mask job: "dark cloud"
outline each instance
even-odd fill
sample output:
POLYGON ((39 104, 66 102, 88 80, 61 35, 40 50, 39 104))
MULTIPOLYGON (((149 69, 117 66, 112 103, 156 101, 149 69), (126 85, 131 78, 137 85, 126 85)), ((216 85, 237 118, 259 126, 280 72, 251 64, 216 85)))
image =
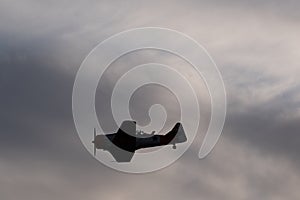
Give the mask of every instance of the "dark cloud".
MULTIPOLYGON (((0 81, 0 198, 8 199, 142 199, 295 199, 299 197, 298 186, 300 182, 299 171, 300 131, 299 122, 299 85, 297 81, 299 42, 295 36, 300 31, 294 26, 299 17, 297 11, 300 4, 296 1, 212 1, 208 3, 190 1, 185 3, 161 4, 157 2, 139 3, 83 2, 71 3, 65 0, 59 5, 49 5, 45 2, 37 2, 31 1, 15 3, 10 1, 2 1, 0 15, 1 29, 0 64, 1 68, 0 81), (203 134, 177 163, 163 170, 145 175, 132 175, 116 172, 100 164, 85 150, 78 137, 73 123, 71 102, 73 84, 77 70, 86 54, 100 41, 121 30, 132 27, 154 25, 173 27, 186 32, 204 41, 211 50, 224 77, 228 95, 228 113, 223 135, 213 152, 205 159, 200 161, 196 158, 203 134), (240 21, 234 15, 238 13, 245 21, 240 21), (217 17, 213 11, 223 14, 217 17), (223 19, 229 23, 223 23, 223 19)), ((110 78, 103 80, 108 83, 98 90, 98 95, 109 95, 108 89, 112 87, 110 78)), ((135 61, 130 55, 127 60, 128 64, 143 62, 158 54, 150 54, 135 61)), ((116 71, 120 73, 122 64, 114 66, 116 71)), ((149 98, 146 103, 148 108, 153 99, 149 98)), ((134 94, 137 99, 143 92, 134 94)), ((209 113, 205 113, 204 118, 209 118, 209 113)))

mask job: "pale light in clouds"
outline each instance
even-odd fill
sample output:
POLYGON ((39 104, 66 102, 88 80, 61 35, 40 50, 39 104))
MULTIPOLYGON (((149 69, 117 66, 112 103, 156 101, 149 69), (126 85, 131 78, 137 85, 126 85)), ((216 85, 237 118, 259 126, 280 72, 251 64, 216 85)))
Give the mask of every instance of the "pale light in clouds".
MULTIPOLYGON (((231 199, 297 199, 300 195, 298 188, 300 181, 299 161, 300 141, 299 113, 300 89, 298 78, 300 71, 299 61, 300 45, 299 9, 300 5, 298 1, 206 1, 168 1, 164 2, 154 1, 144 3, 137 1, 75 1, 65 1, 54 3, 33 0, 18 2, 2 0, 0 4, 0 61, 1 65, 0 84, 1 97, 0 156, 0 199, 92 199, 231 199), (72 87, 76 72, 87 53, 100 42, 113 34, 127 29, 143 26, 158 26, 170 28, 186 33, 206 47, 219 67, 224 79, 228 100, 228 115, 225 123, 224 132, 212 154, 206 159, 199 161, 197 155, 203 135, 199 137, 192 147, 180 160, 170 167, 157 172, 139 176, 124 174, 106 168, 93 159, 80 143, 73 124, 71 105, 72 87)), ((204 85, 199 86, 204 108, 209 102, 204 85)), ((175 58, 164 56, 166 62, 177 64, 179 68, 189 68, 175 58)), ((140 59, 161 58, 154 53, 140 54, 140 59)), ((202 131, 207 128, 205 123, 209 116, 209 107, 204 113, 202 131)), ((133 63, 128 56, 126 62, 133 63)))

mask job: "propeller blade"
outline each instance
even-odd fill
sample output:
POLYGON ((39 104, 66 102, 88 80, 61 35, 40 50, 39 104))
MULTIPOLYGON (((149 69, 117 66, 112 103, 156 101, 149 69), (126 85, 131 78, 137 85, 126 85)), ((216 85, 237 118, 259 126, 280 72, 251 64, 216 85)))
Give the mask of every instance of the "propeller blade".
POLYGON ((96 148, 95 143, 96 133, 96 129, 94 127, 94 138, 93 142, 94 148, 94 156, 96 156, 96 148))

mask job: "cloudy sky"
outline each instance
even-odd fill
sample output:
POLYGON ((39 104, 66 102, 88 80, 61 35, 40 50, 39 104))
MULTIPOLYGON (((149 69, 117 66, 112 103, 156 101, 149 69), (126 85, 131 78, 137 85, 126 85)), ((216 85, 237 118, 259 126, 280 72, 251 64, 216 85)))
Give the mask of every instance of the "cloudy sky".
MULTIPOLYGON (((1 65, 0 82, 0 198, 7 200, 22 199, 26 200, 79 199, 93 200, 100 199, 200 199, 217 200, 284 199, 293 200, 299 199, 300 171, 300 100, 299 65, 300 49, 300 2, 295 0, 237 1, 232 0, 192 1, 150 1, 146 2, 134 1, 70 1, 50 2, 29 0, 23 1, 0 0, 0 61, 1 65), (72 114, 72 89, 76 74, 82 61, 92 48, 108 37, 126 29, 146 26, 158 26, 177 30, 186 33, 202 44, 210 53, 218 66, 223 77, 227 93, 227 116, 222 136, 212 153, 206 159, 198 160, 197 155, 202 138, 201 131, 190 149, 175 163, 169 167, 153 173, 138 175, 126 174, 112 170, 101 164, 89 154, 81 143, 74 126, 72 114)), ((133 56, 141 62, 161 58, 169 61, 171 56, 148 52, 132 54, 112 66, 116 74, 124 62, 128 65, 135 63, 133 56)), ((106 87, 99 88, 99 95, 105 97, 106 89, 110 87, 109 80, 106 87)), ((203 91, 203 106, 208 102, 203 91)), ((176 58, 172 58, 172 64, 181 63, 176 58)), ((181 64, 189 74, 189 66, 181 64)), ((164 101, 156 96, 151 100, 164 101)), ((99 112, 107 112, 102 110, 100 99, 99 112)), ((203 130, 208 126, 203 123, 203 130)))

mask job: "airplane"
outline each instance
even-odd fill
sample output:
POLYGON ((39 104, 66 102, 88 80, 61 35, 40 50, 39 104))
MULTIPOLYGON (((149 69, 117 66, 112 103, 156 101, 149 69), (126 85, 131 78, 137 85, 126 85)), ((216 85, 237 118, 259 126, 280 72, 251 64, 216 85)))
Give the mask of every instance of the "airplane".
POLYGON ((164 135, 154 135, 154 131, 150 134, 145 135, 143 131, 136 131, 136 122, 131 120, 126 120, 122 122, 120 127, 116 133, 101 135, 96 135, 96 130, 94 127, 94 139, 92 142, 94 145, 94 156, 96 156, 96 150, 99 149, 110 152, 110 153, 114 158, 117 162, 130 162, 136 150, 160 146, 163 146, 171 144, 173 145, 173 149, 176 149, 176 143, 183 143, 188 141, 181 123, 176 123, 174 127, 170 131, 164 135))

